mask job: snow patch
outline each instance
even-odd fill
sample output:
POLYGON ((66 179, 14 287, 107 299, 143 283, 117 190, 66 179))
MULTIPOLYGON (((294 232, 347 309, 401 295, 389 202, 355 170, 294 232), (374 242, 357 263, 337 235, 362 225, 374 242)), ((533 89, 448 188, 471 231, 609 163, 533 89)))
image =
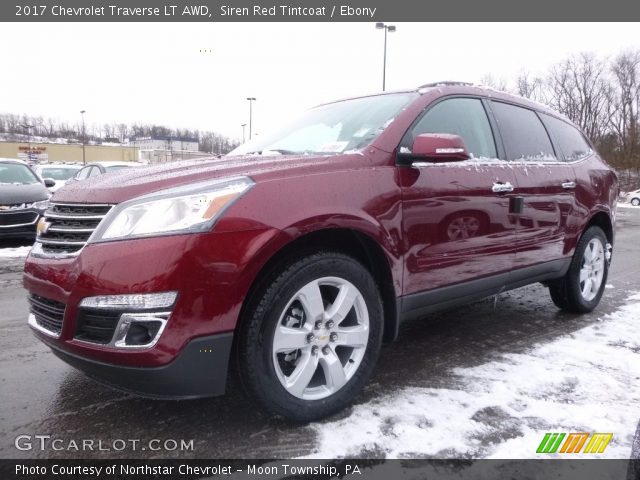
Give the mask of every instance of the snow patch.
MULTIPOLYGON (((599 319, 596 323, 546 344, 540 344, 524 354, 508 354, 497 360, 475 367, 452 370, 452 388, 407 388, 354 407, 348 418, 312 426, 318 434, 319 445, 312 458, 352 457, 364 454, 394 458, 431 456, 443 458, 552 458, 561 454, 535 454, 536 450, 546 432, 613 432, 613 438, 602 458, 629 458, 634 434, 640 415, 640 331, 637 327, 640 316, 640 293, 628 298, 628 303, 616 311, 599 319)), ((571 458, 586 458, 594 455, 573 454, 571 458)))
POLYGON ((15 258, 26 257, 31 249, 31 246, 21 246, 23 247, 7 248, 0 248, 0 258, 15 258))

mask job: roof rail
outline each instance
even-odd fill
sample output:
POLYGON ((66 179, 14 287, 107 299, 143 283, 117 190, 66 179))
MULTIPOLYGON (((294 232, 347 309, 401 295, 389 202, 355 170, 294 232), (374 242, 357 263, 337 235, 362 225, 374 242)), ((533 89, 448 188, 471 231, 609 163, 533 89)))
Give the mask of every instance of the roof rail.
POLYGON ((451 86, 473 86, 474 84, 469 82, 457 81, 437 81, 439 82, 435 82, 427 84, 422 85, 417 88, 428 88, 432 87, 451 86))

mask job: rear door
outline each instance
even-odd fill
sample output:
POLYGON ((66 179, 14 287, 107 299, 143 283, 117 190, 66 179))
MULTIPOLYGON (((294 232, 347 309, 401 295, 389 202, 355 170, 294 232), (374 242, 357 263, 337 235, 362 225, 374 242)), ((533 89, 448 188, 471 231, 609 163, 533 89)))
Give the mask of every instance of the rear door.
POLYGON ((399 167, 403 199, 403 235, 406 249, 405 260, 404 295, 410 295, 418 292, 476 281, 474 286, 444 289, 438 293, 438 301, 448 301, 448 296, 458 297, 478 288, 488 295, 500 289, 505 282, 498 276, 490 281, 477 280, 509 271, 513 267, 516 224, 509 213, 510 189, 515 188, 516 179, 507 162, 497 159, 498 153, 491 125, 483 101, 477 98, 457 97, 444 99, 429 107, 404 137, 399 148, 403 152, 410 151, 414 138, 421 133, 444 133, 460 135, 474 158, 461 162, 431 163, 419 168, 399 167))
POLYGON ((540 118, 539 114, 533 110, 517 105, 495 101, 491 101, 491 108, 498 124, 507 157, 513 168, 518 186, 518 197, 522 198, 522 208, 517 217, 517 252, 515 260, 515 269, 551 262, 565 256, 564 248, 566 237, 571 234, 569 224, 575 208, 575 199, 574 192, 576 181, 573 169, 570 164, 562 161, 561 154, 555 149, 548 132, 540 118))

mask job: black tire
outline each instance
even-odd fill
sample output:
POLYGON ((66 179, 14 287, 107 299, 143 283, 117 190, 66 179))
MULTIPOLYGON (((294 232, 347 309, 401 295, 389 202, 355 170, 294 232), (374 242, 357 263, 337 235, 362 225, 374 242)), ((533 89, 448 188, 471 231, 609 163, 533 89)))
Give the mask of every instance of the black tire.
POLYGON ((640 206, 640 198, 635 198, 631 199, 631 204, 634 206, 640 206))
POLYGON ((242 320, 237 347, 238 369, 242 383, 250 396, 254 398, 268 411, 297 422, 307 422, 323 418, 348 406, 365 386, 375 366, 382 342, 383 322, 383 307, 379 290, 370 272, 356 260, 342 253, 320 252, 288 263, 276 271, 271 282, 253 295, 242 320), (288 391, 278 377, 273 355, 275 332, 286 309, 291 308, 291 299, 308 283, 324 277, 334 277, 344 279, 356 287, 365 303, 368 314, 368 340, 359 364, 350 378, 340 389, 325 398, 314 400, 299 398, 288 391))
POLYGON ((605 234, 602 229, 596 226, 591 226, 583 234, 578 244, 569 269, 565 276, 549 283, 549 290, 552 300, 556 306, 565 311, 576 313, 588 313, 595 309, 599 303, 605 288, 608 274, 609 262, 606 257, 607 255, 607 239, 605 234), (580 272, 582 268, 585 257, 585 251, 590 242, 594 239, 599 240, 603 246, 604 264, 604 269, 602 279, 595 297, 591 299, 585 299, 582 293, 580 283, 580 272))

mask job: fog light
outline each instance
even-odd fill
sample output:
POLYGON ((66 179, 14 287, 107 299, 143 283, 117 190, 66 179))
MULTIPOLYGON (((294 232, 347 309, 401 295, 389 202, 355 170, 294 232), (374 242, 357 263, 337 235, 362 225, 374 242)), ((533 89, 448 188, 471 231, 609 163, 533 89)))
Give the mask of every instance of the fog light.
POLYGON ((104 295, 84 298, 80 303, 80 307, 99 309, 120 309, 135 310, 152 309, 169 308, 174 304, 178 292, 172 291, 168 292, 144 294, 104 295))
POLYGON ((171 312, 156 312, 154 313, 123 313, 120 317, 112 343, 113 346, 120 348, 149 348, 155 345, 159 339, 165 327, 171 312))
POLYGON ((153 341, 162 325, 160 321, 146 321, 144 322, 140 322, 132 323, 125 338, 125 343, 129 346, 137 346, 146 345, 153 341))

